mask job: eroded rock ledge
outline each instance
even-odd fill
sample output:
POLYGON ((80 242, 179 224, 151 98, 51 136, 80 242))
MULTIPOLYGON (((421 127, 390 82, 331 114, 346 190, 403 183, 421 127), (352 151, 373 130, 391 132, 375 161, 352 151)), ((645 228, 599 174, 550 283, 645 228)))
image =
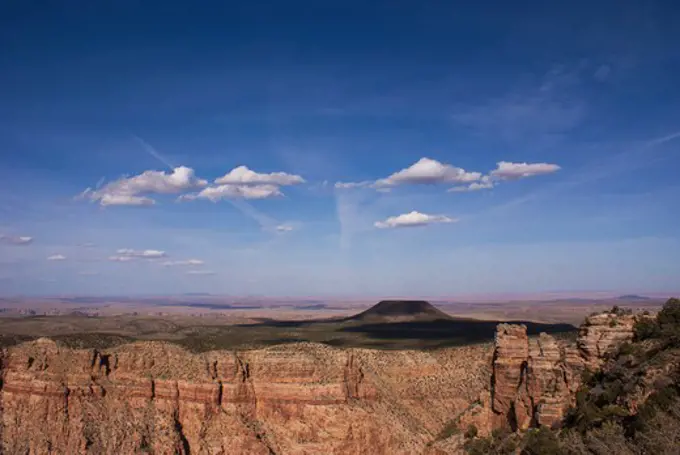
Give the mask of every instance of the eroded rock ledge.
POLYGON ((498 324, 495 340, 491 379, 488 390, 484 391, 479 398, 460 418, 459 427, 463 429, 472 424, 476 426, 482 435, 488 435, 495 428, 508 428, 514 431, 537 426, 556 427, 563 419, 566 411, 574 402, 584 370, 597 370, 608 355, 615 351, 624 343, 633 340, 635 322, 640 316, 603 313, 588 317, 580 328, 576 345, 558 341, 553 337, 542 332, 537 339, 528 339, 525 325, 498 324))
POLYGON ((435 352, 346 350, 310 343, 239 352, 223 351, 192 354, 172 344, 156 342, 133 343, 105 351, 67 349, 45 338, 0 351, 2 383, 0 393, 0 433, 3 454, 121 454, 144 453, 167 454, 276 454, 300 453, 413 454, 422 453, 444 424, 461 411, 478 395, 488 378, 490 345, 439 350, 435 352))

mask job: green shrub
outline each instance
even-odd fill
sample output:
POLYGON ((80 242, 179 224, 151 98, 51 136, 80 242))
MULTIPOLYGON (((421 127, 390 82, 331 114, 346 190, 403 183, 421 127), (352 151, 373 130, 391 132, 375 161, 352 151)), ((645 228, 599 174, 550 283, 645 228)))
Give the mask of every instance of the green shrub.
POLYGON ((492 439, 488 438, 483 438, 479 439, 475 439, 471 440, 465 443, 465 449, 469 455, 486 455, 493 452, 493 444, 492 439))
POLYGON ((625 342, 627 343, 622 344, 619 348, 618 354, 621 356, 625 356, 634 354, 636 351, 635 346, 634 348, 633 344, 629 343, 625 342))
POLYGON ((675 346, 680 346, 680 300, 675 298, 670 298, 664 305, 662 309, 657 316, 657 321, 661 330, 661 338, 668 344, 675 346))
POLYGON ((620 406, 611 404, 603 407, 602 412, 603 417, 607 420, 611 420, 628 417, 628 413, 625 409, 620 406))
MULTIPOLYGON (((583 374, 583 384, 576 395, 575 406, 568 411, 561 430, 557 437, 558 449, 551 445, 555 440, 547 433, 527 433, 523 454, 554 453, 562 455, 607 454, 627 455, 642 454, 676 454, 680 443, 680 371, 677 367, 677 360, 680 353, 680 299, 669 299, 656 318, 642 317, 635 324, 635 338, 633 342, 621 345, 614 362, 609 362, 603 369, 596 372, 583 374), (636 410, 635 414, 631 415, 632 410, 620 405, 639 389, 641 377, 648 368, 660 368, 664 373, 653 382, 653 392, 636 410), (639 343, 643 340, 656 340, 653 342, 639 343), (543 445, 548 447, 541 453, 543 445)), ((612 312, 621 311, 613 308, 612 312)))
POLYGON ((476 426, 472 424, 470 424, 467 429, 464 436, 468 439, 472 439, 478 436, 478 430, 476 426))
POLYGON ((479 438, 469 439, 464 446, 467 453, 473 455, 485 455, 489 454, 506 455, 516 454, 517 448, 517 441, 518 435, 506 429, 497 429, 492 432, 492 436, 487 438, 479 438))
POLYGON ((632 309, 626 308, 620 308, 619 306, 615 305, 610 311, 610 313, 615 315, 618 316, 631 315, 632 313, 632 309))
POLYGON ((634 333, 636 341, 642 341, 647 339, 658 338, 661 334, 661 329, 658 323, 654 320, 650 318, 642 318, 636 322, 634 326, 634 333))
POLYGON ((598 454, 633 455, 636 453, 627 439, 625 435, 624 429, 620 424, 612 422, 607 422, 599 428, 595 429, 587 434, 585 438, 585 442, 589 453, 598 454))
POLYGON ((520 454, 524 455, 556 455, 562 453, 557 436, 553 431, 547 428, 540 428, 540 429, 527 432, 524 441, 524 447, 520 454))
POLYGON ((456 420, 452 420, 444 426, 437 436, 435 440, 443 440, 448 438, 461 432, 459 428, 456 420))
POLYGON ((670 408, 676 404, 676 400, 679 396, 678 391, 675 386, 671 385, 657 391, 651 395, 648 399, 647 404, 655 406, 664 411, 668 411, 670 408))
POLYGON ((667 325, 665 326, 671 325, 680 326, 680 299, 674 298, 670 298, 664 305, 662 309, 657 316, 657 322, 662 326, 667 325))

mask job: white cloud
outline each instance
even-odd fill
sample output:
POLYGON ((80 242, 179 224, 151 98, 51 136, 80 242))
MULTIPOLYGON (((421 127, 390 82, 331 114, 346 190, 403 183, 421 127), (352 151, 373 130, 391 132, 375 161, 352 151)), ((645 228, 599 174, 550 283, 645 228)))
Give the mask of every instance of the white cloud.
POLYGON ((334 185, 336 189, 350 189, 357 188, 366 187, 370 186, 373 182, 369 181, 363 181, 361 182, 336 182, 335 185, 334 185))
POLYGON ((98 198, 101 206, 150 206, 155 204, 154 200, 147 197, 118 194, 103 194, 100 196, 90 196, 94 200, 98 198))
POLYGON ((9 236, 0 234, 0 244, 15 245, 27 245, 33 242, 33 237, 27 236, 9 236))
POLYGON ((135 258, 131 256, 109 256, 108 260, 110 261, 117 262, 126 262, 131 261, 135 258))
POLYGON ((283 196, 283 194, 278 186, 270 184, 248 185, 223 184, 218 186, 205 188, 198 193, 183 195, 177 199, 181 201, 186 200, 206 199, 215 202, 224 199, 263 199, 283 196))
POLYGON ((57 255, 52 255, 47 257, 47 260, 50 261, 62 261, 66 259, 66 256, 59 254, 55 254, 57 255))
POLYGON ((374 185, 375 187, 393 186, 403 184, 426 184, 449 183, 469 183, 479 180, 483 175, 478 172, 468 172, 463 169, 428 158, 424 157, 409 167, 401 170, 383 179, 377 180, 374 185))
POLYGON ((421 213, 416 211, 413 211, 409 213, 396 216, 390 217, 383 221, 374 222, 374 226, 381 229, 407 227, 412 227, 423 226, 435 223, 452 223, 458 220, 441 215, 430 215, 421 213))
POLYGON ((190 270, 185 273, 188 275, 203 275, 201 276, 210 275, 214 275, 217 273, 216 272, 209 270, 190 270))
POLYGON ((477 191, 485 189, 490 189, 494 187, 494 182, 492 181, 490 176, 483 176, 479 182, 474 182, 466 186, 456 186, 449 189, 448 192, 470 192, 477 191))
POLYGON ((502 161, 497 163, 497 168, 490 173, 491 176, 502 180, 511 180, 534 176, 553 173, 559 170, 561 167, 555 164, 543 163, 517 163, 502 161))
POLYGON ((238 166, 222 177, 215 180, 215 183, 219 185, 233 184, 238 185, 257 185, 268 184, 280 186, 294 185, 306 182, 301 176, 290 174, 284 172, 260 173, 251 170, 246 166, 238 166))
POLYGON ((186 260, 165 261, 162 265, 167 266, 199 266, 204 264, 204 260, 194 259, 190 259, 186 260))
POLYGON ((141 196, 147 194, 174 194, 193 189, 205 187, 208 181, 196 177, 194 169, 183 166, 178 166, 171 173, 150 170, 129 178, 123 178, 109 183, 98 189, 86 189, 79 197, 99 202, 103 206, 113 205, 146 206, 152 205, 156 202, 149 197, 141 196))
POLYGON ((348 189, 370 187, 382 192, 389 192, 391 187, 406 184, 462 184, 474 182, 480 180, 483 175, 479 172, 470 172, 458 167, 425 157, 423 157, 409 167, 401 170, 387 177, 373 181, 349 182, 335 182, 335 189, 348 189))
POLYGON ((279 187, 300 184, 306 182, 301 176, 290 174, 284 172, 260 173, 251 170, 246 166, 238 166, 222 177, 215 179, 216 186, 210 186, 197 193, 180 196, 178 201, 189 201, 199 199, 205 199, 215 202, 220 200, 251 199, 263 199, 284 196, 279 187))
POLYGON ((162 258, 167 256, 164 251, 154 250, 150 250, 119 249, 116 251, 117 255, 109 257, 109 260, 121 262, 126 262, 136 258, 149 259, 157 259, 162 258))
POLYGON ((276 231, 281 232, 289 232, 294 230, 294 228, 292 226, 284 224, 276 226, 276 231))

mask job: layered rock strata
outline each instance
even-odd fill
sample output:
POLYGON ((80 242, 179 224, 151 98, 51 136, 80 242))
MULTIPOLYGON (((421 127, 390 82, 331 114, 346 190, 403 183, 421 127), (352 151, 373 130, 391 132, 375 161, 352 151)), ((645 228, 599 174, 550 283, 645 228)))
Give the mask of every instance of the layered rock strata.
POLYGON ((592 369, 597 369, 608 355, 617 350, 623 343, 631 341, 634 335, 634 328, 635 322, 643 315, 618 315, 610 313, 603 313, 588 317, 581 326, 577 343, 580 354, 587 366, 592 369))
POLYGON ((460 413, 480 391, 489 373, 487 357, 491 346, 445 349, 428 353, 413 351, 386 352, 365 350, 345 350, 307 343, 240 352, 218 351, 194 355, 172 344, 154 342, 136 343, 104 351, 66 349, 45 338, 3 351, 1 405, 2 454, 224 454, 421 454, 451 416, 460 413))
POLYGON ((576 346, 565 343, 558 343, 552 336, 542 333, 535 339, 528 339, 525 325, 500 324, 496 331, 490 386, 460 417, 459 426, 463 428, 474 424, 483 435, 490 434, 493 429, 505 427, 515 431, 537 426, 553 427, 559 425, 569 407, 574 404, 575 396, 581 382, 584 370, 596 370, 608 356, 616 351, 623 343, 631 341, 634 335, 633 327, 639 316, 605 313, 587 317, 579 331, 576 346))

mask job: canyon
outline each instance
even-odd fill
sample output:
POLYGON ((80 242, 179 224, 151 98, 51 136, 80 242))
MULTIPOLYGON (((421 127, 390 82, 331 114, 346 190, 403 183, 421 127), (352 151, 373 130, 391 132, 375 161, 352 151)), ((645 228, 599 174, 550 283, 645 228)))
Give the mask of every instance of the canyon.
POLYGON ((129 344, 106 351, 65 349, 46 338, 5 349, 2 353, 2 441, 5 454, 74 454, 95 453, 216 454, 421 453, 451 416, 461 412, 480 391, 489 374, 490 344, 427 352, 339 349, 317 344, 282 345, 263 349, 238 352, 218 351, 194 355, 170 343, 144 342, 129 344))
POLYGON ((2 447, 5 454, 133 454, 418 454, 437 455, 461 453, 461 432, 444 430, 475 425, 483 435, 497 428, 521 430, 534 426, 556 426, 573 401, 583 370, 596 368, 609 352, 632 338, 635 316, 606 313, 589 317, 580 328, 577 343, 543 334, 530 338, 524 325, 499 324, 494 342, 424 351, 337 348, 315 343, 294 343, 259 349, 192 353, 172 343, 154 341, 136 342, 106 349, 71 349, 44 338, 0 350, 1 380, 0 402, 2 447))

